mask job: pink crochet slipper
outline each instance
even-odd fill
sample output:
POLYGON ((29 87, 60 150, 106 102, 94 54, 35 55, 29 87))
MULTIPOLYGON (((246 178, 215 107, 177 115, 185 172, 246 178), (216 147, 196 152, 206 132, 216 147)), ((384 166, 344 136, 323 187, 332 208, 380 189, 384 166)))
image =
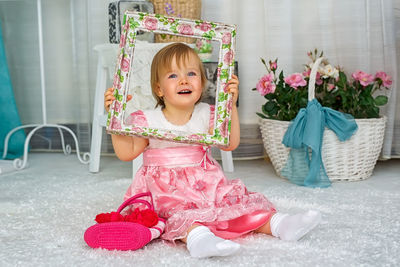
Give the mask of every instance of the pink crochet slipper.
MULTIPOLYGON (((158 218, 158 223, 150 228, 138 223, 121 221, 115 222, 108 222, 95 224, 87 229, 84 234, 84 240, 91 248, 102 248, 110 250, 136 250, 144 246, 154 239, 160 236, 164 229, 165 225, 165 220, 161 218, 158 218)), ((137 203, 141 203, 147 205, 151 210, 155 210, 152 203, 152 198, 150 193, 141 193, 127 200, 118 208, 117 213, 120 213, 126 206, 137 203), (146 196, 150 197, 151 203, 142 199, 137 199, 146 196)))
POLYGON ((152 236, 150 230, 146 227, 142 225, 137 223, 125 222, 112 222, 108 223, 104 223, 98 224, 92 226, 85 232, 84 237, 85 240, 88 245, 93 248, 104 248, 110 250, 135 250, 141 248, 151 241, 152 236))

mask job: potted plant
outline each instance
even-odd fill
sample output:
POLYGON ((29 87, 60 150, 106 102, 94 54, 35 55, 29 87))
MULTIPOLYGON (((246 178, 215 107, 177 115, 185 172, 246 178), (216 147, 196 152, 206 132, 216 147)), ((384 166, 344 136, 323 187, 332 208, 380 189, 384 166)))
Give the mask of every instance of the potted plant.
MULTIPOLYGON (((379 115, 379 108, 387 103, 388 99, 386 95, 376 95, 383 90, 389 89, 392 82, 391 77, 384 72, 380 71, 373 75, 360 71, 353 72, 350 79, 341 67, 334 67, 325 58, 319 66, 315 79, 315 97, 322 106, 331 108, 351 115, 355 118, 359 128, 355 135, 349 140, 341 143, 331 131, 325 131, 322 150, 323 161, 330 180, 361 180, 370 177, 382 147, 386 118, 379 115)), ((265 148, 278 175, 286 162, 290 150, 281 143, 290 121, 295 118, 300 109, 306 107, 308 100, 308 89, 310 78, 310 71, 316 59, 323 56, 323 52, 319 53, 316 49, 308 53, 310 60, 301 73, 295 73, 285 76, 283 71, 278 72, 278 60, 271 61, 260 60, 266 68, 267 72, 258 82, 254 90, 258 91, 266 100, 257 114, 260 118, 260 126, 265 148)))

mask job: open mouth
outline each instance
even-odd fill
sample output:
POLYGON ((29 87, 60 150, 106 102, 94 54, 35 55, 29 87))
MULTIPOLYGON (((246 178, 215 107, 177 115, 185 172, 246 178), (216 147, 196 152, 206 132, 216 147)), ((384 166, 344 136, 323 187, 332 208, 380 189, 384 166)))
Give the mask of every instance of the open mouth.
POLYGON ((193 92, 191 90, 185 89, 186 90, 182 90, 177 93, 181 95, 186 94, 190 94, 193 92))

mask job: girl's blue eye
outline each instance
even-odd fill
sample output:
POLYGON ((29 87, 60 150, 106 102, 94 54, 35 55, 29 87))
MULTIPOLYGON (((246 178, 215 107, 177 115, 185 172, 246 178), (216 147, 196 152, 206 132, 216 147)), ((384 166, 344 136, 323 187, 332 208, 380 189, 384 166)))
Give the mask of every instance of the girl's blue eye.
POLYGON ((197 74, 196 73, 192 71, 193 72, 189 72, 188 75, 189 76, 196 76, 197 74))
POLYGON ((176 74, 172 74, 167 77, 169 78, 176 78, 178 76, 176 74))

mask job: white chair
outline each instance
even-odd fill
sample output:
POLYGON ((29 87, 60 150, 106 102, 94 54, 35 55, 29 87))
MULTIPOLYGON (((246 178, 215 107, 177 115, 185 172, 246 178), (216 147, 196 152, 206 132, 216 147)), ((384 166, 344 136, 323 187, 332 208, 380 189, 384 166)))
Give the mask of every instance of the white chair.
MULTIPOLYGON (((102 137, 103 129, 106 125, 107 115, 104 108, 104 93, 107 88, 107 80, 112 78, 113 72, 115 70, 115 66, 118 50, 118 44, 101 44, 95 46, 94 49, 98 54, 97 75, 96 82, 94 106, 92 130, 92 136, 90 152, 90 156, 89 171, 95 173, 99 171, 102 137)), ((231 151, 221 151, 222 166, 225 172, 233 172, 234 170, 232 155, 231 151)), ((132 161, 133 173, 135 173, 142 164, 143 160, 142 155, 141 155, 132 161)))

